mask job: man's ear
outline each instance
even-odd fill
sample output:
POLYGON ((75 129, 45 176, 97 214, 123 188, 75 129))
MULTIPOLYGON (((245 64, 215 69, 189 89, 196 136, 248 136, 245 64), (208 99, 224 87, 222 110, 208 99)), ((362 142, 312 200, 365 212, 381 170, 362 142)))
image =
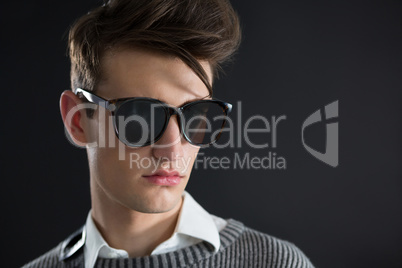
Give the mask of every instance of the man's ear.
POLYGON ((62 94, 60 100, 60 108, 63 121, 65 128, 68 132, 71 138, 76 145, 83 147, 87 144, 87 138, 85 134, 85 128, 83 125, 84 120, 82 120, 86 115, 85 106, 82 102, 79 97, 69 90, 65 90, 62 94))

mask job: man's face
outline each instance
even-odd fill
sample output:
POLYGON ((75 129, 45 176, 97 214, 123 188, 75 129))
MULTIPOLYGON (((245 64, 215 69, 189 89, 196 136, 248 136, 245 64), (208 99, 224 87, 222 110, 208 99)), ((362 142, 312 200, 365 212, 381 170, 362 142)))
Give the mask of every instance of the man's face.
MULTIPOLYGON (((113 133, 109 133, 109 128, 112 124, 109 112, 100 107, 91 119, 85 119, 85 133, 89 141, 99 141, 100 136, 105 142, 105 146, 97 146, 87 148, 91 177, 91 191, 93 202, 101 202, 108 205, 117 206, 146 213, 166 212, 174 208, 179 202, 189 178, 193 164, 200 147, 189 144, 181 135, 176 115, 172 116, 162 137, 152 146, 137 148, 131 148, 123 145, 113 133), (178 184, 170 185, 158 184, 146 177, 160 171, 178 171, 180 178, 178 184), (100 120, 99 113, 106 113, 106 120, 100 120), (110 139, 114 142, 115 146, 111 146, 110 139)), ((174 57, 141 50, 126 49, 107 53, 102 60, 102 79, 97 87, 96 94, 106 99, 112 99, 130 97, 146 97, 158 99, 172 106, 180 107, 184 103, 207 97, 209 93, 205 85, 193 71, 180 60, 174 57)), ((210 78, 211 71, 208 63, 200 62, 210 78)))

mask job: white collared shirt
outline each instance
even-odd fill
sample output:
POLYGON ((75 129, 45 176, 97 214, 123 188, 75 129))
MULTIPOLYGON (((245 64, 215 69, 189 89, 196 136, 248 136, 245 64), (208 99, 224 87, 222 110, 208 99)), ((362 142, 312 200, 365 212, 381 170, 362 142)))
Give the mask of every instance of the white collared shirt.
MULTIPOLYGON (((178 220, 173 235, 167 240, 158 245, 152 252, 151 255, 166 253, 190 246, 203 241, 210 243, 214 248, 215 252, 219 251, 220 243, 219 233, 227 224, 226 220, 210 214, 206 211, 194 200, 190 194, 185 191, 183 194, 183 201, 178 220)), ((85 264, 85 268, 92 268, 98 257, 109 258, 129 258, 128 253, 124 250, 111 248, 103 238, 95 224, 89 211, 85 227, 86 239, 84 250, 85 264)))

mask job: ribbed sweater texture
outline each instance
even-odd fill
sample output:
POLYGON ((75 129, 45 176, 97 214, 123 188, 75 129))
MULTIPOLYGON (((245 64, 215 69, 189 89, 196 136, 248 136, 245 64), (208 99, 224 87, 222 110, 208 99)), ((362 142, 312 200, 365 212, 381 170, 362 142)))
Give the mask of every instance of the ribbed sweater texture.
MULTIPOLYGON (((218 252, 214 252, 212 247, 209 243, 204 242, 172 252, 168 253, 128 259, 114 259, 98 258, 95 268, 127 268, 136 267, 140 268, 195 267, 242 267, 297 268, 312 268, 313 266, 307 257, 293 244, 254 230, 245 226, 240 222, 230 219, 227 226, 220 233, 221 246, 218 252)), ((47 253, 35 260, 23 266, 23 268, 84 268, 84 256, 82 248, 69 258, 63 261, 59 261, 59 256, 62 249, 62 243, 47 253)))

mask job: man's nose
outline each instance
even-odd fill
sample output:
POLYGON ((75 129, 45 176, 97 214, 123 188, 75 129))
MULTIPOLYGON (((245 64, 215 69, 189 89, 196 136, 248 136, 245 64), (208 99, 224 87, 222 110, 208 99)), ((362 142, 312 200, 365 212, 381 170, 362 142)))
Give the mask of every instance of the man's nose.
POLYGON ((170 160, 176 160, 183 156, 183 146, 182 142, 187 142, 183 138, 181 134, 178 120, 177 115, 173 115, 170 119, 168 124, 161 138, 157 142, 152 145, 154 157, 159 158, 166 158, 170 160))

